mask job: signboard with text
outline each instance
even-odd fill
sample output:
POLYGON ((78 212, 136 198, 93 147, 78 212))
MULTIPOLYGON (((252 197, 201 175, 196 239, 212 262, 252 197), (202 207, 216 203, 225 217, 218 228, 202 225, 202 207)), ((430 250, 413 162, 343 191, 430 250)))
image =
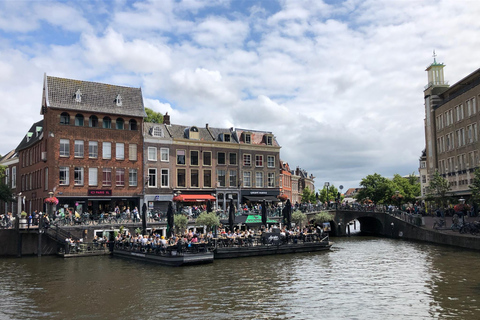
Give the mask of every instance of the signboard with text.
POLYGON ((111 196, 112 194, 112 190, 88 190, 88 196, 111 196))

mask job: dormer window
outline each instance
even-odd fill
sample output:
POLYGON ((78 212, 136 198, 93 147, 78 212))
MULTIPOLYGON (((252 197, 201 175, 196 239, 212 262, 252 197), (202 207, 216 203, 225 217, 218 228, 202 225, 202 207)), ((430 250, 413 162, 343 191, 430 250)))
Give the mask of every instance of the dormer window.
POLYGON ((26 136, 26 141, 29 142, 33 135, 33 133, 32 132, 28 132, 26 136))
POLYGON ((161 127, 160 126, 156 126, 152 128, 152 136, 157 137, 163 137, 163 132, 161 127))
POLYGON ((81 98, 82 94, 80 90, 81 89, 78 89, 75 94, 75 101, 77 102, 81 102, 81 98))
POLYGON ((118 107, 122 106, 122 98, 120 94, 118 94, 115 100, 116 104, 118 107))
POLYGON ((251 134, 249 133, 245 133, 244 138, 244 142, 247 144, 251 144, 251 134))
POLYGON ((269 135, 268 135, 266 136, 265 137, 265 141, 266 145, 273 145, 273 136, 269 135))
POLYGON ((223 139, 224 137, 224 142, 231 142, 231 135, 229 134, 224 134, 223 137, 224 135, 223 139))
POLYGON ((189 139, 198 140, 199 140, 199 131, 197 127, 193 126, 194 127, 190 127, 189 132, 189 139))

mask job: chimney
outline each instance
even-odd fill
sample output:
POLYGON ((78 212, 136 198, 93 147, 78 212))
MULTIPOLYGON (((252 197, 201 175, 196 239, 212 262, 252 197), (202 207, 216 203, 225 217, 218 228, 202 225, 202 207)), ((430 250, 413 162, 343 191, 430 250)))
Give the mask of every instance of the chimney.
POLYGON ((170 125, 170 115, 169 117, 168 113, 167 111, 163 117, 163 124, 168 125, 170 125))
POLYGON ((206 129, 210 128, 209 127, 208 123, 206 123, 206 129))

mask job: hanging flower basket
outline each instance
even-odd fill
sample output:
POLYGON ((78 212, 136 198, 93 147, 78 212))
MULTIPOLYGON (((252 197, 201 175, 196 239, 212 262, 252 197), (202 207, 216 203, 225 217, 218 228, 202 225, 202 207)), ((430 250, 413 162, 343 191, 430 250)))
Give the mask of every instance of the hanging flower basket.
POLYGON ((48 197, 50 198, 46 198, 44 202, 48 204, 55 205, 56 205, 60 202, 59 201, 56 197, 48 197))
POLYGON ((454 206, 454 208, 455 212, 465 212, 470 210, 470 205, 466 204, 458 204, 454 206))
POLYGON ((283 194, 279 195, 277 197, 279 200, 283 202, 287 200, 288 199, 287 195, 283 194))

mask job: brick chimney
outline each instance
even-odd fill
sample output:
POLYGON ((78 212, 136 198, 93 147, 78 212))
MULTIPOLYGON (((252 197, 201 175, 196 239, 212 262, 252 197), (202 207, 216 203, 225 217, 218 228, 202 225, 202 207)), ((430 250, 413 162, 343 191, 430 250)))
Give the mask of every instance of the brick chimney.
POLYGON ((168 125, 170 125, 170 115, 169 117, 168 113, 167 111, 163 117, 163 124, 168 125))

